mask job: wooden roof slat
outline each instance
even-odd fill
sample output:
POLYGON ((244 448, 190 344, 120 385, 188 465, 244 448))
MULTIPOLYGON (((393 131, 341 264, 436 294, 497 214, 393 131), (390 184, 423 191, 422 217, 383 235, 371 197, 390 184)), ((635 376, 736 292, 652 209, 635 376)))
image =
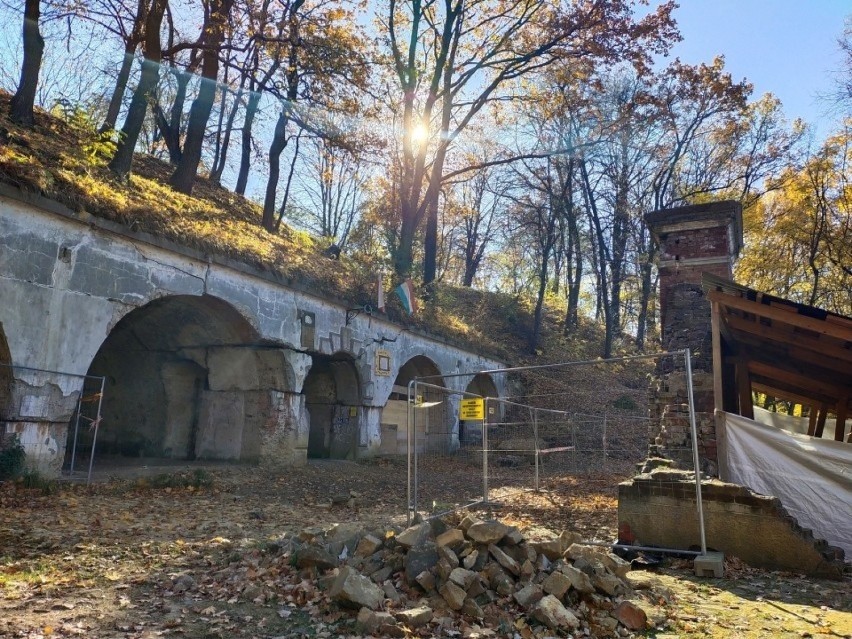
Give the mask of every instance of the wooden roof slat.
MULTIPOLYGON (((774 342, 785 345, 802 353, 809 353, 804 357, 813 358, 825 358, 837 363, 836 367, 842 370, 852 370, 852 350, 843 348, 841 344, 833 339, 830 341, 795 333, 792 331, 764 325, 757 322, 728 314, 723 316, 723 323, 728 324, 729 332, 733 340, 742 339, 742 333, 748 333, 765 342, 774 342)), ((830 362, 832 369, 836 366, 830 362)))
POLYGON ((732 308, 783 323, 811 330, 822 335, 828 335, 839 339, 845 342, 852 342, 852 321, 843 323, 829 322, 799 314, 795 309, 785 310, 778 306, 771 306, 711 289, 708 294, 710 300, 714 301, 727 308, 732 308))
POLYGON ((815 380, 805 375, 787 370, 762 362, 748 361, 748 370, 753 374, 783 382, 791 388, 797 388, 805 394, 817 393, 831 398, 834 403, 849 392, 847 387, 832 384, 823 380, 815 380))

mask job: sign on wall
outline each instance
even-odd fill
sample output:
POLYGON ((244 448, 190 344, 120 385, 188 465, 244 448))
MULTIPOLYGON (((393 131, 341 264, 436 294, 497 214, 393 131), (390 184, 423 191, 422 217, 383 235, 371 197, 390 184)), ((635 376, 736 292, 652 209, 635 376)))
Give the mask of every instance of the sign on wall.
POLYGON ((472 398, 468 399, 462 399, 460 403, 459 415, 459 419, 463 421, 474 420, 483 420, 485 415, 484 408, 484 400, 481 398, 472 398))
POLYGON ((382 349, 378 349, 375 354, 374 372, 378 376, 389 377, 391 373, 391 355, 389 351, 382 349))

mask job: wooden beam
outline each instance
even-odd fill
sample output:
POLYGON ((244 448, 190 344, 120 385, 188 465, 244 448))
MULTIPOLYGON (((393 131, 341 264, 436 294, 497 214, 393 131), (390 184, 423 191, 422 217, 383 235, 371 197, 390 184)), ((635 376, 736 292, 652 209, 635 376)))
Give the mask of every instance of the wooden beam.
POLYGON ((794 308, 787 310, 777 306, 770 306, 756 302, 737 296, 733 296, 717 291, 711 291, 707 294, 711 302, 717 302, 726 307, 732 308, 816 332, 820 334, 832 336, 847 342, 852 342, 852 321, 848 325, 840 325, 834 322, 828 322, 799 314, 794 308))
POLYGON ((822 395, 818 393, 803 393, 801 389, 793 388, 777 381, 777 380, 765 378, 757 375, 752 375, 751 379, 752 387, 756 391, 768 394, 776 398, 799 402, 800 403, 813 403, 815 402, 832 404, 836 403, 836 398, 826 395, 822 395))
POLYGON ((820 438, 822 437, 827 417, 828 408, 828 404, 821 404, 820 409, 817 421, 817 426, 813 436, 820 438))
POLYGON ((804 351, 813 351, 814 355, 809 356, 810 360, 821 356, 830 359, 826 362, 822 362, 823 365, 829 364, 832 368, 846 366, 852 363, 852 350, 844 348, 840 342, 827 342, 811 336, 795 333, 789 329, 784 329, 774 326, 763 325, 758 322, 726 314, 724 320, 733 331, 733 339, 741 338, 737 333, 747 333, 769 341, 785 344, 804 351), (831 360, 839 362, 836 367, 831 360))
POLYGON ((752 391, 748 367, 748 362, 741 360, 736 364, 736 374, 739 396, 739 403, 740 415, 749 419, 754 419, 754 410, 752 396, 752 391))
POLYGON ((832 384, 824 379, 815 379, 806 374, 796 372, 767 363, 751 360, 748 365, 751 373, 774 379, 799 388, 801 393, 805 395, 813 393, 824 395, 837 399, 848 394, 848 386, 832 384))
POLYGON ((841 442, 844 441, 845 430, 845 426, 847 415, 847 409, 849 398, 848 396, 840 398, 835 409, 836 415, 836 422, 834 439, 841 442))
POLYGON ((711 321, 712 343, 713 388, 714 390, 714 407, 716 412, 721 412, 723 409, 723 386, 722 382, 723 368, 723 361, 721 349, 720 320, 720 309, 719 304, 715 302, 711 302, 711 321))
POLYGON ((817 420, 818 406, 814 404, 811 404, 809 414, 809 422, 807 434, 810 436, 813 436, 815 432, 817 420))

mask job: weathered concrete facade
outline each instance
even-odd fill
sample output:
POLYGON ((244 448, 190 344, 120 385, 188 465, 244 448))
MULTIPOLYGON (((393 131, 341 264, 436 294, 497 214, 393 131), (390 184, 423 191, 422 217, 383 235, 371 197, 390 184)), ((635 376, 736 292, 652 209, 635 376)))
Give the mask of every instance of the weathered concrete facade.
MULTIPOLYGON (((97 449, 122 455, 228 459, 287 464, 303 462, 307 455, 350 457, 379 451, 382 412, 400 371, 411 359, 422 358, 443 374, 500 368, 498 361, 363 313, 347 321, 346 304, 324 298, 321 293, 284 285, 273 276, 223 258, 207 256, 101 219, 80 217, 51 202, 27 197, 4 186, 0 194, 0 347, 0 421, 7 431, 26 433, 31 463, 51 475, 61 468, 70 419, 86 374, 106 377, 102 422, 97 449), (64 373, 36 383, 20 366, 64 373)), ((463 391, 469 377, 450 380, 463 391)), ((502 382, 497 375, 493 381, 499 393, 502 382)))
MULTIPOLYGON (((659 283, 663 349, 667 351, 691 349, 694 397, 702 471, 718 476, 718 460, 715 426, 711 320, 710 305, 701 287, 702 273, 709 272, 727 279, 732 279, 733 265, 742 246, 742 206, 733 200, 655 211, 645 216, 659 247, 659 283)), ((686 372, 681 365, 658 371, 657 386, 650 412, 652 419, 660 421, 661 429, 654 442, 652 452, 675 459, 685 467, 692 467, 691 438, 688 414, 686 372)))

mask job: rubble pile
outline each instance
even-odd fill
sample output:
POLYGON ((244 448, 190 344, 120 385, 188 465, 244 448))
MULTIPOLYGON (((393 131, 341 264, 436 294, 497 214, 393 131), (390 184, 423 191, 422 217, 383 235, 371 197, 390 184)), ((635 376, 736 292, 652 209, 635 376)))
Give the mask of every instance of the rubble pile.
POLYGON ((440 519, 418 524, 403 531, 366 531, 353 524, 339 524, 328 530, 308 530, 280 541, 281 550, 304 578, 315 579, 333 602, 356 613, 360 631, 370 634, 403 637, 413 632, 433 634, 441 628, 458 627, 460 619, 468 630, 464 636, 517 636, 527 639, 535 634, 604 637, 625 637, 666 622, 666 614, 659 606, 668 599, 645 573, 630 573, 630 564, 605 548, 580 544, 577 536, 568 532, 547 541, 528 541, 518 529, 494 520, 481 520, 468 516, 453 526, 440 519))

